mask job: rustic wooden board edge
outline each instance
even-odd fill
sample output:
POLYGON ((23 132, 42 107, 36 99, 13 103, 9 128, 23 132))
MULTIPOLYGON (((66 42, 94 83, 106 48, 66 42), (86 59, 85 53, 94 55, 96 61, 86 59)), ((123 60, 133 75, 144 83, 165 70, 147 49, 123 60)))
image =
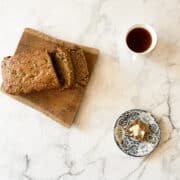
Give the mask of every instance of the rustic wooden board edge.
MULTIPOLYGON (((27 27, 26 27, 23 32, 22 35, 23 36, 24 33, 26 32, 32 34, 40 36, 38 37, 40 38, 44 38, 42 39, 55 43, 64 45, 63 44, 64 44, 72 46, 78 46, 82 48, 84 52, 92 54, 99 55, 99 49, 91 47, 86 46, 79 44, 67 41, 59 39, 60 38, 56 38, 46 33, 41 32, 37 30, 27 27), (63 43, 61 42, 63 41, 63 43)), ((15 55, 18 49, 18 46, 15 52, 15 55)), ((21 41, 21 37, 19 42, 21 41)))

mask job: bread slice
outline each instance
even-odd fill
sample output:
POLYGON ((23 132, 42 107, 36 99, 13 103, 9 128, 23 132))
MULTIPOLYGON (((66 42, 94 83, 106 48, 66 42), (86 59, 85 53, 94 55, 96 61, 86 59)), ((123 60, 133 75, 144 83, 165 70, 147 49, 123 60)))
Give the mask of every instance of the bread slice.
POLYGON ((2 87, 4 91, 10 94, 18 95, 19 94, 25 94, 33 92, 40 91, 46 89, 50 89, 59 88, 60 86, 58 79, 53 67, 51 59, 47 51, 38 49, 36 50, 28 50, 20 53, 14 56, 5 58, 2 62, 2 71, 3 83, 2 87))
POLYGON ((54 60, 54 66, 56 70, 56 74, 57 73, 60 80, 63 81, 64 88, 71 88, 74 84, 74 72, 72 63, 70 55, 66 49, 62 47, 58 47, 55 53, 55 56, 53 62, 54 60))
POLYGON ((69 51, 71 58, 74 69, 75 79, 76 83, 77 83, 82 86, 83 86, 87 85, 89 78, 89 73, 86 60, 84 53, 82 49, 78 47, 74 47, 76 48, 70 48, 69 51))

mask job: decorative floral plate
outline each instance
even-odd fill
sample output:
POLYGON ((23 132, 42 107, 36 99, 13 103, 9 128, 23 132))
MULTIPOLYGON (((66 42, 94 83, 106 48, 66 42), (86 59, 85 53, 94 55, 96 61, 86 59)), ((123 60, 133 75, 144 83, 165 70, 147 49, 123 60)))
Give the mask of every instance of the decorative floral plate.
POLYGON ((153 151, 158 145, 160 141, 160 128, 158 123, 153 115, 149 112, 144 110, 137 109, 133 109, 128 111, 127 111, 120 116, 116 122, 114 128, 114 138, 116 143, 121 150, 125 153, 131 156, 138 157, 147 155, 153 151), (134 124, 132 123, 136 121, 138 120, 148 125, 149 129, 146 135, 146 139, 142 141, 135 139, 131 136, 130 136, 126 133, 128 129, 129 125, 134 124))

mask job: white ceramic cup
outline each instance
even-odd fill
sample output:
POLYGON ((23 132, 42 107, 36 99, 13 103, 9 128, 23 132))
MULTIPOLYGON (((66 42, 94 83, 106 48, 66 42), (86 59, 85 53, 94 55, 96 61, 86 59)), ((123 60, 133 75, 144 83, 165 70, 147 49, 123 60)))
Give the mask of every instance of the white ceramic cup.
POLYGON ((153 26, 151 26, 147 24, 136 24, 132 26, 128 28, 128 29, 125 35, 125 42, 126 46, 130 52, 131 52, 133 56, 133 60, 135 60, 138 55, 145 55, 152 51, 155 47, 157 43, 157 35, 155 31, 152 27, 153 26), (138 52, 134 51, 131 49, 129 47, 127 43, 127 37, 130 32, 134 29, 136 29, 137 28, 142 28, 146 30, 150 33, 152 40, 152 41, 148 49, 142 52, 138 52))

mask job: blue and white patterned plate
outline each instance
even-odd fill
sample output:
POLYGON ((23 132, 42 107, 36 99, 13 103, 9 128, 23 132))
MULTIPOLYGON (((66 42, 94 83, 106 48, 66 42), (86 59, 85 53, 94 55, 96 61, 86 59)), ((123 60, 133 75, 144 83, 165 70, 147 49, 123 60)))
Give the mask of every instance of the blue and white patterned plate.
POLYGON ((160 141, 160 128, 154 116, 150 112, 143 110, 137 109, 133 109, 128 111, 127 111, 120 116, 116 122, 114 128, 114 138, 116 143, 121 150, 125 153, 131 156, 138 157, 144 156, 147 155, 153 151, 158 145, 160 141), (150 129, 147 135, 146 141, 139 141, 132 138, 128 136, 125 132, 129 124, 136 120, 141 120, 147 124, 149 125, 149 129, 150 129))

